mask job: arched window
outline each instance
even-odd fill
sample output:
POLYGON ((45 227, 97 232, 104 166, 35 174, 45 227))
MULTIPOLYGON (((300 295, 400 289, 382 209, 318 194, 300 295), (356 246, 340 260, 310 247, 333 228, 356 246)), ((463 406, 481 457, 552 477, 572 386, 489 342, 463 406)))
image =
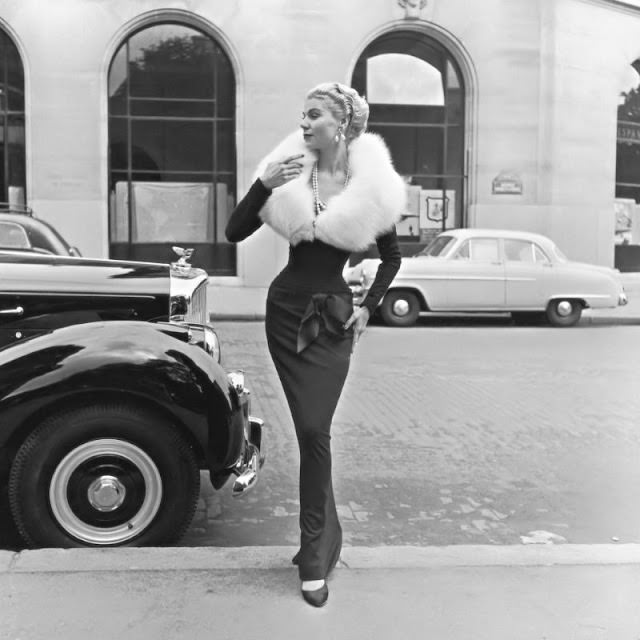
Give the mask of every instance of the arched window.
POLYGON ((464 121, 465 89, 458 66, 446 48, 431 38, 412 31, 395 31, 379 37, 364 50, 354 69, 352 85, 367 97, 370 107, 369 130, 381 134, 390 148, 396 169, 407 181, 409 196, 409 211, 397 227, 401 240, 426 242, 442 230, 465 225, 464 209, 465 167, 464 121))
POLYGON ((0 30, 0 194, 3 208, 26 204, 25 151, 25 112, 24 89, 24 70, 17 48, 7 34, 0 30))
MULTIPOLYGON (((640 244, 640 228, 633 228, 634 218, 640 222, 640 216, 635 215, 640 199, 640 75, 640 58, 629 68, 628 89, 621 93, 618 109, 616 178, 615 193, 615 214, 616 218, 615 241, 616 245, 640 244)), ((616 267, 619 261, 623 256, 616 254, 616 267)))
POLYGON ((174 257, 171 247, 176 245, 196 248, 193 264, 207 269, 212 274, 235 275, 235 246, 225 242, 224 229, 233 204, 236 185, 235 121, 235 78, 229 58, 212 37, 190 26, 171 23, 162 23, 145 28, 128 37, 114 56, 109 70, 109 181, 110 257, 168 262, 174 257))

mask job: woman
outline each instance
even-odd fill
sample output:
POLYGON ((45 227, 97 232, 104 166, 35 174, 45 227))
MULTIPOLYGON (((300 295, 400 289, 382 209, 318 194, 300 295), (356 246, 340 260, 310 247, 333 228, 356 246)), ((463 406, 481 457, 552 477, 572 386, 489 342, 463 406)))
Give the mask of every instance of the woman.
POLYGON ((265 326, 268 346, 291 411, 300 450, 300 550, 292 560, 298 566, 303 598, 312 606, 323 606, 329 597, 325 579, 340 558, 342 533, 335 505, 331 475, 330 426, 347 374, 352 350, 365 329, 368 320, 401 265, 394 224, 405 209, 405 185, 393 168, 387 147, 378 135, 364 133, 369 111, 366 101, 354 90, 338 83, 322 83, 307 93, 300 130, 287 138, 260 163, 253 186, 231 215, 225 234, 230 242, 242 241, 265 223, 290 242, 289 263, 273 281, 268 291, 265 326), (350 252, 363 250, 376 241, 382 262, 363 305, 354 310, 351 292, 341 274, 350 252))

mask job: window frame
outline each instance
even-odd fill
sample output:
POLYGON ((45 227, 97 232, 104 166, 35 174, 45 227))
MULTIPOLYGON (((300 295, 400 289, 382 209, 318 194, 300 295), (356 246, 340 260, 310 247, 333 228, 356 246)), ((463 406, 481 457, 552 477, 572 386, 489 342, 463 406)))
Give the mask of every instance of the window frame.
MULTIPOLYGON (((210 185, 211 195, 203 223, 212 229, 212 240, 183 243, 195 248, 193 263, 206 269, 212 276, 235 276, 237 272, 236 246, 228 242, 221 231, 234 203, 237 189, 236 102, 237 78, 231 58, 218 38, 201 27, 175 19, 164 19, 145 24, 130 32, 123 38, 111 57, 107 73, 109 149, 108 174, 109 190, 109 255, 116 258, 170 261, 173 255, 170 242, 140 242, 135 239, 133 202, 135 184, 156 181, 160 184, 195 184, 210 185), (132 41, 143 32, 166 26, 184 29, 185 35, 175 37, 203 37, 212 45, 211 65, 206 71, 211 74, 211 92, 206 98, 181 95, 133 94, 132 89, 132 41), (181 125, 200 125, 210 122, 210 148, 203 150, 207 165, 193 166, 171 166, 178 156, 171 157, 171 149, 164 137, 166 131, 178 131, 181 125), (146 132, 140 140, 153 134, 154 125, 162 127, 155 134, 164 136, 160 145, 164 162, 148 161, 148 169, 134 159, 136 153, 147 153, 148 147, 136 147, 135 130, 146 132), (114 235, 116 228, 123 229, 116 219, 116 182, 126 182, 126 218, 124 236, 114 235), (182 105, 192 105, 195 115, 179 115, 171 110, 182 105), (124 78, 116 88, 111 76, 116 64, 120 64, 120 75, 124 78), (123 85, 125 93, 121 104, 113 98, 123 85), (114 149, 117 144, 121 150, 119 161, 114 159, 114 149), (196 111, 210 107, 210 115, 199 115, 196 111), (163 114, 153 114, 154 104, 163 114), (223 149, 220 145, 220 139, 227 142, 223 149), (113 137, 120 127, 119 137, 113 137), (226 195, 220 184, 226 185, 226 195)), ((170 40, 172 36, 150 36, 153 46, 170 40)), ((160 81, 167 71, 166 67, 156 69, 160 81)))

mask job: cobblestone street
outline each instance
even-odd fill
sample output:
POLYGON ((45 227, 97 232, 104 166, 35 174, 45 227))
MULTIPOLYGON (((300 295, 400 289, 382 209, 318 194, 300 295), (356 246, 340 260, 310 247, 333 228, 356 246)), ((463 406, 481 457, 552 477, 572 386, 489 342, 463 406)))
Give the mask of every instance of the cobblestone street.
MULTIPOLYGON (((582 326, 565 331, 542 327, 519 328, 499 320, 439 323, 425 320, 416 328, 401 330, 372 325, 357 350, 333 427, 334 482, 346 543, 354 545, 513 544, 544 541, 581 543, 640 542, 640 434, 637 419, 640 414, 640 400, 637 364, 640 357, 640 326, 582 326)), ((233 501, 227 486, 218 495, 205 488, 197 516, 183 544, 190 545, 297 544, 297 447, 285 401, 266 349, 262 322, 216 322, 222 342, 224 367, 245 369, 252 392, 254 413, 269 422, 267 461, 259 487, 245 498, 233 501)))

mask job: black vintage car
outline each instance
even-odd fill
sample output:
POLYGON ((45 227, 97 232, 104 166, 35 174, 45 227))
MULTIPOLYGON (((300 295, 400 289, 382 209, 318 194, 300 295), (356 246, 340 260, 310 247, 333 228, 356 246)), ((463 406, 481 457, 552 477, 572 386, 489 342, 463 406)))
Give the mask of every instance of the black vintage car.
POLYGON ((21 207, 0 202, 0 250, 4 249, 23 252, 71 256, 81 256, 80 251, 68 243, 53 226, 42 220, 35 217, 30 207, 21 207))
POLYGON ((221 366, 218 337, 207 321, 207 274, 188 265, 188 251, 173 265, 100 260, 0 251, 0 487, 8 493, 11 515, 28 546, 133 546, 169 544, 178 540, 192 521, 199 494, 200 469, 207 469, 214 488, 220 488, 234 475, 233 495, 242 495, 255 484, 262 462, 262 421, 249 414, 249 395, 242 372, 226 373, 221 366))

